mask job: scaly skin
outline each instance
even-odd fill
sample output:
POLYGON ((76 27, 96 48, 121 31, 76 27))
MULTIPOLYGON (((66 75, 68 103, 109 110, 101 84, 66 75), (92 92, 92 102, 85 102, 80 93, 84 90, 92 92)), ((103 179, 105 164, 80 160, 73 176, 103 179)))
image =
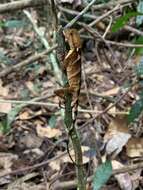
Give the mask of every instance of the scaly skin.
POLYGON ((65 38, 65 40, 68 42, 70 49, 65 57, 63 61, 63 68, 67 75, 69 86, 65 88, 59 89, 55 91, 55 94, 61 97, 61 98, 65 98, 64 97, 65 92, 70 93, 72 94, 72 98, 73 102, 72 104, 75 110, 75 113, 77 113, 78 101, 80 91, 81 81, 81 56, 80 52, 81 46, 81 42, 79 34, 77 30, 75 29, 67 29, 63 31, 65 38))

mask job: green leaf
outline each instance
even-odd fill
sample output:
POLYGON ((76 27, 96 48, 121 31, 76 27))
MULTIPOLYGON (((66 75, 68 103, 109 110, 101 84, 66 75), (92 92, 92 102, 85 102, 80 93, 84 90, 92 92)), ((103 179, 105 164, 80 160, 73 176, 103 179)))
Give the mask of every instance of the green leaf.
POLYGON ((27 24, 22 20, 9 20, 5 22, 4 25, 5 27, 12 28, 20 28, 25 26, 27 24))
POLYGON ((123 16, 116 20, 116 21, 112 26, 111 30, 112 32, 116 32, 120 29, 124 27, 124 25, 128 22, 130 18, 135 17, 139 15, 143 15, 143 13, 135 12, 129 12, 127 13, 123 16))
POLYGON ((4 22, 2 21, 0 21, 0 28, 4 27, 4 22))
MULTIPOLYGON (((135 40, 134 41, 135 44, 143 44, 143 37, 141 36, 139 37, 135 40)), ((143 55, 143 48, 135 48, 135 53, 138 55, 143 55)))
POLYGON ((6 118, 3 118, 0 123, 0 133, 4 134, 8 132, 9 132, 10 128, 7 127, 7 122, 6 118))
POLYGON ((0 132, 2 132, 4 134, 8 132, 9 132, 9 131, 11 128, 11 124, 14 120, 16 116, 23 106, 24 105, 19 105, 17 106, 11 110, 8 114, 6 114, 3 116, 1 116, 0 121, 0 132))
POLYGON ((138 100, 132 105, 132 106, 129 113, 128 118, 128 122, 129 124, 135 120, 137 117, 138 119, 138 117, 141 113, 143 110, 143 98, 142 98, 138 100))
POLYGON ((52 118, 49 119, 49 122, 48 122, 51 128, 54 128, 56 124, 56 116, 54 115, 50 117, 52 118))
POLYGON ((18 105, 13 108, 7 115, 7 128, 10 128, 11 123, 12 123, 17 115, 24 105, 22 104, 23 105, 18 105))
MULTIPOLYGON (((138 15, 136 18, 136 23, 139 27, 143 22, 143 15, 138 15)), ((141 0, 140 0, 138 6, 137 7, 137 11, 141 13, 143 13, 143 1, 141 0)))
POLYGON ((112 174, 112 168, 111 161, 107 160, 107 161, 98 167, 95 172, 93 180, 93 190, 99 190, 108 180, 112 174))

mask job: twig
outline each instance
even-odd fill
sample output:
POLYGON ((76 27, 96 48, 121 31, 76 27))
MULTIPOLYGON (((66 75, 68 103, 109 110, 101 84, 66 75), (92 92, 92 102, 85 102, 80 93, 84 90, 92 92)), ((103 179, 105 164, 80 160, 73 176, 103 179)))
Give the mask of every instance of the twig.
MULTIPOLYGON (((49 43, 48 42, 42 33, 37 26, 33 20, 32 16, 31 15, 28 11, 25 10, 23 11, 24 13, 27 17, 31 23, 36 33, 46 49, 49 49, 50 47, 49 43)), ((52 53, 49 54, 53 68, 55 75, 56 76, 58 81, 61 82, 61 86, 62 84, 62 75, 58 65, 57 60, 54 54, 52 53)))
MULTIPOLYGON (((80 12, 78 11, 73 10, 60 6, 58 7, 60 11, 73 15, 79 15, 80 12)), ((93 19, 97 19, 97 16, 87 13, 83 14, 83 17, 86 18, 93 19)))
POLYGON ((0 174, 0 178, 3 177, 7 176, 8 175, 16 175, 21 174, 25 172, 30 170, 33 171, 41 167, 45 166, 51 162, 52 162, 61 158, 61 157, 66 155, 68 153, 66 151, 62 153, 63 154, 58 155, 51 159, 49 159, 40 163, 36 164, 32 166, 30 166, 23 168, 12 171, 6 172, 2 174, 0 174))
POLYGON ((72 27, 79 19, 79 18, 85 14, 96 1, 97 0, 92 0, 79 14, 74 18, 69 22, 71 23, 68 23, 65 27, 65 28, 72 27))
MULTIPOLYGON (((99 17, 94 21, 89 24, 90 28, 91 27, 95 25, 102 20, 110 15, 114 12, 118 10, 120 8, 119 4, 111 10, 107 12, 99 17)), ((85 30, 83 29, 81 29, 80 32, 81 33, 85 30)))
MULTIPOLYGON (((58 108, 59 106, 59 104, 48 102, 37 102, 40 101, 42 99, 46 99, 46 96, 38 98, 35 98, 29 101, 28 99, 28 101, 24 100, 26 101, 16 100, 10 100, 0 99, 0 103, 4 103, 19 104, 28 105, 43 106, 54 107, 58 108)), ((84 113, 99 114, 103 112, 103 111, 94 110, 82 109, 79 108, 79 112, 84 113)), ((110 112, 110 114, 121 115, 126 115, 130 112, 121 111, 117 111, 115 112, 110 112)))
MULTIPOLYGON (((122 173, 130 172, 138 169, 142 169, 143 167, 143 163, 138 163, 140 164, 136 164, 122 167, 123 168, 113 170, 112 175, 116 175, 122 173)), ((57 184, 56 186, 55 184, 54 190, 63 189, 73 189, 77 187, 77 182, 74 180, 70 180, 72 181, 62 181, 62 182, 57 184)), ((87 182, 91 183, 93 179, 93 176, 91 176, 87 178, 87 182)))
POLYGON ((122 5, 120 4, 125 4, 132 3, 138 0, 119 0, 121 1, 117 0, 119 1, 113 1, 108 3, 104 3, 97 5, 93 6, 94 11, 95 10, 104 9, 112 9, 110 8, 119 4, 122 5))
POLYGON ((143 36, 143 32, 137 29, 127 25, 128 26, 124 26, 124 29, 133 33, 140 36, 143 36))
POLYGON ((124 94, 119 97, 111 106, 109 106, 103 110, 103 111, 92 118, 90 119, 82 125, 82 128, 86 126, 88 123, 92 122, 96 119, 102 115, 106 113, 112 108, 116 105, 118 104, 116 103, 118 103, 128 94, 131 89, 137 82, 134 82, 127 90, 124 94))
POLYGON ((82 68, 83 74, 83 79, 85 91, 86 96, 91 110, 93 110, 93 107, 91 102, 90 95, 87 84, 86 75, 85 70, 85 66, 84 62, 85 64, 84 56, 81 57, 83 57, 81 61, 82 61, 82 66, 83 64, 82 68))
POLYGON ((110 30, 113 20, 113 19, 110 15, 110 20, 108 25, 103 35, 104 40, 106 36, 110 31, 110 30))
POLYGON ((53 22, 54 30, 56 31, 58 28, 58 22, 57 11, 55 3, 55 0, 51 0, 51 6, 53 17, 53 22))
POLYGON ((57 46, 57 45, 52 46, 54 47, 49 48, 49 49, 37 54, 31 56, 25 60, 19 63, 8 68, 7 68, 1 72, 0 73, 0 77, 3 77, 11 72, 19 70, 20 68, 25 66, 28 65, 28 64, 38 60, 44 57, 44 55, 45 55, 52 52, 57 46))
POLYGON ((143 168, 143 163, 142 162, 140 163, 131 165, 122 167, 123 168, 113 170, 112 174, 113 173, 112 175, 116 175, 121 173, 130 172, 134 170, 140 169, 143 168))
MULTIPOLYGON (((97 35, 102 41, 103 39, 103 41, 106 45, 111 53, 111 54, 114 59, 112 60, 116 60, 116 61, 120 67, 121 68, 120 62, 119 61, 115 55, 112 49, 105 39, 104 40, 104 36, 103 38, 99 33, 94 30, 89 26, 85 24, 82 24, 85 29, 92 35, 93 35, 93 36, 95 39, 97 35)), ((116 71, 114 65, 115 64, 110 63, 110 65, 112 69, 114 72, 115 74, 116 71)))
MULTIPOLYGON (((100 163, 101 165, 102 161, 100 152, 97 142, 95 128, 93 127, 90 128, 91 131, 94 135, 94 144, 97 155, 98 163, 100 163)), ((85 72, 84 63, 83 65, 83 78, 85 89, 88 102, 90 106, 91 112, 93 109, 92 102, 91 102, 88 89, 86 80, 86 76, 85 72)), ((83 61, 81 62, 83 63, 83 61)))
MULTIPOLYGON (((51 162, 59 159, 63 156, 66 155, 66 152, 63 153, 53 158, 43 162, 36 164, 35 165, 20 169, 14 170, 15 171, 5 172, 5 174, 0 175, 0 178, 3 177, 10 175, 17 175, 25 172, 31 170, 33 171, 41 167, 45 166, 51 162)), ((142 169, 143 167, 143 162, 137 164, 121 167, 123 168, 113 170, 112 173, 112 175, 116 175, 122 173, 130 172, 138 169, 142 169)), ((56 190, 61 189, 76 188, 77 186, 77 181, 75 180, 66 182, 62 181, 63 182, 56 184, 59 186, 55 186, 54 189, 56 190)), ((92 182, 93 176, 91 176, 87 178, 87 182, 92 182)))
POLYGON ((107 46, 109 49, 110 49, 109 43, 110 45, 121 46, 131 48, 142 48, 143 46, 143 44, 136 44, 124 43, 118 42, 107 40, 104 39, 100 34, 93 30, 90 26, 83 23, 80 23, 80 25, 81 25, 95 38, 97 38, 98 35, 100 39, 98 40, 101 41, 102 40, 107 46))
POLYGON ((47 1, 45 0, 33 0, 35 1, 31 0, 21 0, 19 1, 15 1, 3 4, 0 4, 0 13, 2 13, 16 10, 21 9, 27 8, 29 7, 33 7, 46 4, 47 1))
MULTIPOLYGON (((124 26, 124 29, 133 33, 137 35, 143 36, 143 32, 137 29, 130 26, 124 26)), ((73 15, 77 15, 80 13, 77 11, 73 10, 60 6, 58 7, 60 11, 73 15)), ((91 19, 98 19, 98 17, 94 15, 87 13, 83 15, 83 17, 91 19)), ((106 34, 109 33, 109 30, 111 26, 112 21, 112 17, 110 20, 110 22, 103 36, 105 39, 106 34)), ((115 5, 114 4, 115 3, 116 6, 116 4, 123 4, 123 0, 122 3, 120 2, 116 2, 111 3, 111 4, 115 5)), ((124 2, 128 1, 126 2, 131 1, 133 0, 131 0, 127 0, 124 2)), ((110 5, 110 4, 109 2, 108 4, 110 5)), ((98 5, 97 6, 98 8, 98 5)), ((111 6, 110 7, 111 9, 111 6)))
POLYGON ((143 44, 134 44, 126 43, 116 42, 108 40, 106 40, 107 43, 113 45, 117 46, 121 46, 131 48, 142 48, 143 46, 143 44))

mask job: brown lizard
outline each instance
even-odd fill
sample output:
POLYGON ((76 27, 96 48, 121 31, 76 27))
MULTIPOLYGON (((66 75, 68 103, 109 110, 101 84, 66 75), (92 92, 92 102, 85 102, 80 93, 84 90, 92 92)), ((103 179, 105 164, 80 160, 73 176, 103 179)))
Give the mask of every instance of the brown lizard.
POLYGON ((81 55, 80 51, 81 47, 81 41, 80 36, 77 30, 75 29, 66 29, 63 31, 65 38, 65 39, 68 43, 70 48, 68 52, 63 61, 63 62, 62 66, 64 71, 66 72, 68 81, 68 86, 57 90, 54 93, 62 98, 64 98, 65 92, 73 94, 72 95, 72 107, 74 107, 75 116, 75 118, 77 114, 78 100, 80 91, 81 81, 81 55))

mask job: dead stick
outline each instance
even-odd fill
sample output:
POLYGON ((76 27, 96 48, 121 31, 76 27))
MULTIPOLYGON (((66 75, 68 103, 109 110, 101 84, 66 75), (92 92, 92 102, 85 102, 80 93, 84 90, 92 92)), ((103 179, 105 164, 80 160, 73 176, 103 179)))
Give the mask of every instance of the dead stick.
POLYGON ((96 1, 97 0, 92 0, 79 14, 74 18, 69 22, 71 23, 69 23, 64 27, 67 28, 72 27, 80 18, 82 16, 85 14, 96 1))
POLYGON ((23 61, 18 64, 12 66, 8 68, 7 68, 1 72, 0 73, 0 77, 3 77, 13 71, 15 71, 22 67, 27 65, 28 64, 37 60, 41 58, 43 58, 43 56, 47 54, 52 52, 57 46, 58 45, 55 45, 52 47, 47 50, 46 50, 41 53, 39 53, 35 55, 30 56, 29 58, 23 61))
MULTIPOLYGON (((15 170, 10 172, 6 172, 5 174, 0 175, 0 179, 2 177, 4 177, 8 175, 15 175, 23 173, 27 171, 32 170, 32 171, 44 166, 50 163, 50 162, 58 159, 66 154, 66 152, 62 153, 62 154, 57 156, 52 159, 50 159, 41 163, 35 164, 35 165, 20 169, 15 170)), ((143 167, 143 162, 140 163, 131 165, 122 167, 123 168, 113 170, 112 173, 112 175, 116 175, 122 173, 130 172, 138 169, 142 169, 143 167)), ((58 189, 62 188, 60 187, 64 187, 64 189, 66 189, 70 187, 74 188, 78 185, 77 184, 76 180, 72 180, 72 181, 65 182, 63 181, 62 183, 58 183, 58 189)), ((91 182, 93 178, 93 176, 89 176, 91 177, 88 177, 87 182, 91 182)), ((54 189, 57 189, 55 186, 54 189)))
POLYGON ((27 8, 30 7, 34 7, 39 5, 43 5, 47 3, 47 1, 45 0, 33 0, 35 1, 31 0, 22 0, 20 1, 16 1, 3 4, 0 4, 0 13, 2 13, 16 10, 21 9, 27 8))

